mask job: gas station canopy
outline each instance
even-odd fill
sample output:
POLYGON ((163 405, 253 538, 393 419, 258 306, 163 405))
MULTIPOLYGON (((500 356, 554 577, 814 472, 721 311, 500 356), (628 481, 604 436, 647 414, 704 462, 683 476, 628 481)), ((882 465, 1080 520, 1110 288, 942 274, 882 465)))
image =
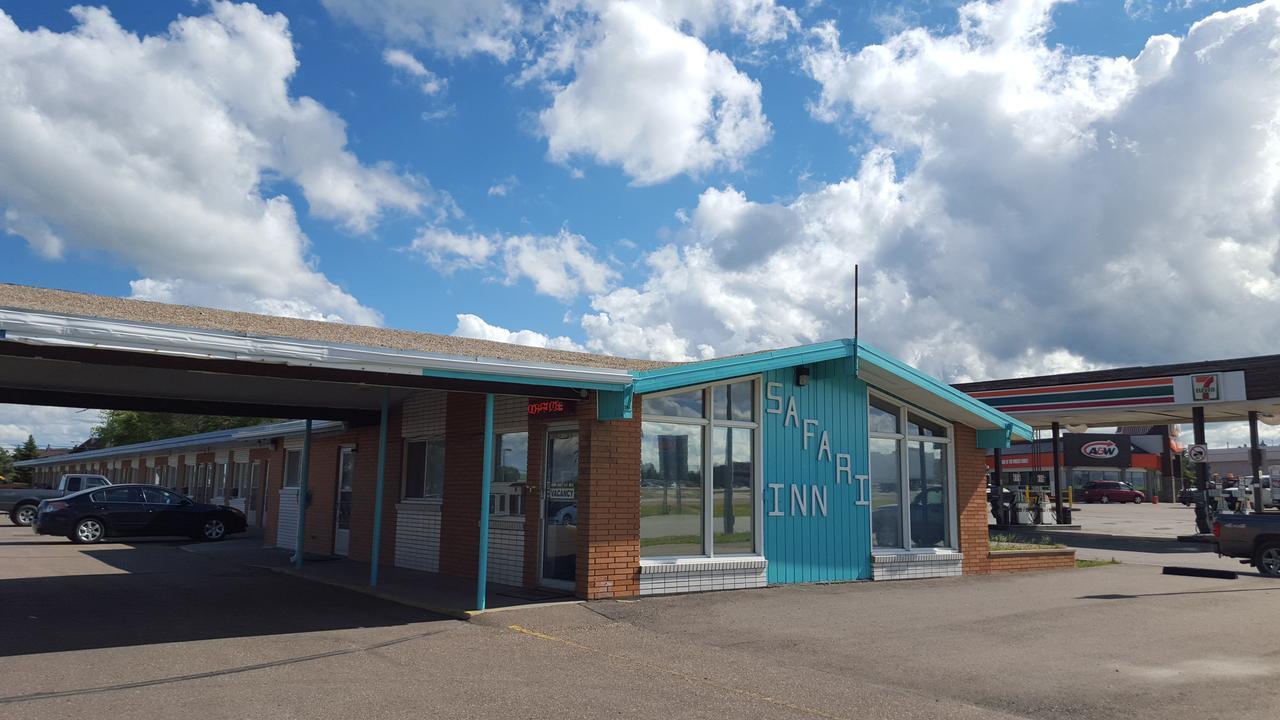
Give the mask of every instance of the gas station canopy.
POLYGON ((1204 408, 1204 422, 1246 421, 1251 410, 1257 412, 1261 421, 1280 425, 1280 354, 1224 360, 1134 367, 959 384, 954 387, 1037 428, 1047 428, 1055 421, 1064 425, 1108 426, 1173 424, 1190 422, 1194 408, 1204 408))

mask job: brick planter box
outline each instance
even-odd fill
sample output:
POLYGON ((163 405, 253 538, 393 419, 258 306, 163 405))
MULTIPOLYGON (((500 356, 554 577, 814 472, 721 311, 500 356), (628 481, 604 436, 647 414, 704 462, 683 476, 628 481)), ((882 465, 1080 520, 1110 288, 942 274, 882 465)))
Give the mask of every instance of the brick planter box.
POLYGON ((1068 548, 1052 548, 1040 550, 1018 550, 992 551, 988 553, 988 573, 1004 573, 1071 568, 1075 568, 1075 550, 1068 548))

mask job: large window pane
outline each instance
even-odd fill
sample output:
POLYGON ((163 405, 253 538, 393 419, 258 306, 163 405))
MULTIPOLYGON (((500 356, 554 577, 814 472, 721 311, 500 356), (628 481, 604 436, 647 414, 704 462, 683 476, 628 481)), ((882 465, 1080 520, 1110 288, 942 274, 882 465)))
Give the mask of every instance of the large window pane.
POLYGON ((498 483, 518 483, 527 481, 528 449, 528 432, 511 432, 498 435, 497 447, 497 459, 499 466, 494 481, 498 483))
POLYGON ((744 381, 733 384, 713 386, 713 418, 717 420, 728 420, 750 422, 754 420, 753 408, 754 404, 754 383, 750 381, 744 381))
POLYGON ((284 474, 284 487, 298 487, 300 483, 301 450, 290 450, 286 452, 284 474))
POLYGON ((875 397, 871 397, 869 404, 869 430, 874 433, 899 433, 899 411, 897 407, 875 397))
POLYGON ((907 423, 907 434, 919 436, 940 437, 945 438, 947 434, 945 427, 940 424, 917 415, 913 413, 909 413, 907 423))
POLYGON ((754 551, 753 532, 753 517, 754 499, 752 493, 754 472, 753 465, 753 429, 716 427, 713 430, 713 550, 714 554, 750 553, 754 551))
POLYGON ((442 494, 444 443, 439 439, 410 441, 406 443, 406 454, 404 486, 404 498, 409 499, 437 498, 442 494))
POLYGON ((642 430, 641 465, 641 557, 703 554, 702 430, 699 426, 644 421, 642 430))
POLYGON ((908 441, 911 540, 913 547, 943 547, 948 545, 947 518, 947 490, 946 485, 947 471, 946 444, 918 441, 908 441))
POLYGON ((699 390, 660 396, 645 396, 642 400, 642 410, 644 416, 660 416, 702 418, 704 414, 703 392, 699 390))
POLYGON ((404 497, 414 499, 425 497, 425 477, 426 449, 427 443, 423 441, 412 441, 407 443, 404 486, 404 497))
POLYGON ((869 466, 872 489, 872 526, 873 546, 883 548, 904 548, 902 536, 901 475, 898 441, 891 439, 871 438, 869 442, 869 466))

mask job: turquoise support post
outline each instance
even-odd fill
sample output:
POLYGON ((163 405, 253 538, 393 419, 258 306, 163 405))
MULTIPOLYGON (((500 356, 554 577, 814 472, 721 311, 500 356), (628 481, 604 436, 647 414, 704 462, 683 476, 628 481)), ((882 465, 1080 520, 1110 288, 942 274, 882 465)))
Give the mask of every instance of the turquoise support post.
POLYGON ((494 395, 490 393, 486 394, 484 428, 482 483, 480 502, 477 593, 476 610, 484 610, 486 606, 488 541, 490 520, 489 509, 489 496, 491 487, 494 463, 494 439, 493 435, 494 395))
POLYGON ((385 478, 387 434, 389 407, 389 389, 384 389, 381 405, 375 497, 374 504, 373 533, 371 553, 370 586, 376 588, 378 580, 383 503, 385 478))
POLYGON ((295 568, 301 570, 304 562, 305 546, 305 524, 307 508, 307 500, 309 480, 309 468, 312 428, 312 419, 306 419, 305 424, 304 439, 301 460, 297 502, 298 508, 297 533, 295 555, 295 568))

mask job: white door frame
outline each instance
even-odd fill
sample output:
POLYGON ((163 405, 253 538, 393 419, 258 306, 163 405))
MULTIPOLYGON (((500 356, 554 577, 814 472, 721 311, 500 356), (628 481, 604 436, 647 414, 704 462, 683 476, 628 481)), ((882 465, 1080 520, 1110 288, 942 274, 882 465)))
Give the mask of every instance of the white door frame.
POLYGON ((354 446, 339 446, 338 453, 337 473, 335 479, 335 496, 333 521, 334 539, 334 555, 349 556, 350 528, 344 529, 338 529, 344 466, 345 466, 344 457, 349 453, 353 456, 352 473, 350 480, 352 499, 352 505, 354 505, 355 473, 354 463, 356 450, 354 446))
MULTIPOLYGON (((552 436, 557 433, 572 432, 578 436, 580 450, 581 433, 577 421, 550 424, 546 426, 543 441, 542 479, 538 502, 539 523, 538 580, 539 585, 559 589, 576 590, 576 570, 574 581, 569 581, 544 577, 546 532, 548 519, 546 506, 548 501, 546 496, 552 459, 553 455, 550 451, 552 436)), ((575 501, 577 497, 577 481, 575 481, 575 501)))

